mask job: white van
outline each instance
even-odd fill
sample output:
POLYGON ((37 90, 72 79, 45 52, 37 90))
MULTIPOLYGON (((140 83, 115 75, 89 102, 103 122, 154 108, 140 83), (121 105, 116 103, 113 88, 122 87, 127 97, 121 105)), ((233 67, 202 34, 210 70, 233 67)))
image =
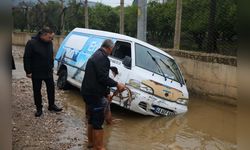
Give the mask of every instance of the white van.
MULTIPOLYGON (((183 113, 187 111, 187 106, 189 97, 186 85, 180 70, 173 57, 158 48, 147 43, 131 37, 115 33, 90 29, 76 28, 68 34, 62 43, 56 55, 54 62, 55 71, 59 77, 58 78, 57 86, 61 89, 66 88, 70 84, 80 88, 84 75, 85 66, 88 59, 101 45, 105 39, 110 39, 114 41, 115 45, 112 54, 109 58, 112 66, 118 68, 118 74, 115 79, 119 82, 125 83, 127 87, 125 91, 114 97, 112 103, 113 103, 130 110, 144 115, 161 116, 173 115, 183 113)), ((112 89, 113 92, 116 89, 112 89)))

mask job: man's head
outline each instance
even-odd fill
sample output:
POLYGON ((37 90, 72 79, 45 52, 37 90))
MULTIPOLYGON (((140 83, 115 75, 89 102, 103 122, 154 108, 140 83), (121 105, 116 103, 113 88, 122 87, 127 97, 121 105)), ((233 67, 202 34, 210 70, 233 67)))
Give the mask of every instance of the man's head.
POLYGON ((39 32, 39 35, 42 40, 46 42, 51 42, 53 40, 54 34, 53 30, 48 27, 46 27, 42 28, 39 32))
POLYGON ((102 46, 101 47, 105 49, 106 52, 109 56, 112 52, 112 48, 113 50, 114 45, 113 41, 109 39, 106 39, 102 44, 102 46))

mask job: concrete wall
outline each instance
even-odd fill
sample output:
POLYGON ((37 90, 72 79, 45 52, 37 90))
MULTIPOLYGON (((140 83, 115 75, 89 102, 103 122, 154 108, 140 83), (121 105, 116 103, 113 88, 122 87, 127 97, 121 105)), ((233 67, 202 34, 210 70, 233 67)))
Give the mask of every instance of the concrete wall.
MULTIPOLYGON (((27 41, 31 39, 31 37, 35 35, 35 34, 26 33, 22 33, 18 32, 18 33, 13 32, 12 35, 12 45, 19 46, 26 46, 24 45, 28 42, 27 41)), ((56 52, 57 51, 59 47, 61 42, 63 41, 64 37, 65 36, 55 36, 53 40, 53 44, 54 52, 55 54, 56 52)))
MULTIPOLYGON (((175 58, 177 62, 180 67, 185 79, 187 80, 187 85, 190 92, 207 96, 210 99, 214 99, 214 100, 230 104, 236 105, 237 99, 237 81, 236 83, 237 78, 236 74, 237 74, 237 57, 219 55, 217 54, 211 54, 203 53, 178 50, 161 49, 170 54, 175 58)), ((30 39, 31 35, 26 33, 13 33, 12 38, 13 51, 14 57, 22 57, 25 43, 30 39)), ((60 44, 64 38, 63 36, 55 36, 53 41, 54 45, 54 51, 56 52, 60 45, 60 44)))
POLYGON ((181 69, 184 76, 187 81, 188 90, 194 93, 205 95, 209 97, 209 99, 214 99, 218 101, 225 102, 231 104, 236 105, 237 101, 237 61, 236 57, 219 55, 217 54, 210 54, 197 52, 183 51, 170 50, 162 49, 164 50, 172 55, 176 60, 181 69))

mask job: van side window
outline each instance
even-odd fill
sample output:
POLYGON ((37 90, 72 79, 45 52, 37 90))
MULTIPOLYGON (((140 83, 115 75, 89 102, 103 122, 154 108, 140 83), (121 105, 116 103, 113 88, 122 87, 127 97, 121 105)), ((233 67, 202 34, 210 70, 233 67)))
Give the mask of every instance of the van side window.
POLYGON ((115 43, 115 45, 112 52, 112 56, 116 58, 121 59, 121 60, 125 58, 125 56, 127 56, 131 57, 131 47, 130 43, 118 41, 115 43))
POLYGON ((127 42, 118 41, 116 42, 111 55, 112 57, 117 58, 123 61, 125 62, 123 63, 126 67, 131 68, 131 44, 127 42))

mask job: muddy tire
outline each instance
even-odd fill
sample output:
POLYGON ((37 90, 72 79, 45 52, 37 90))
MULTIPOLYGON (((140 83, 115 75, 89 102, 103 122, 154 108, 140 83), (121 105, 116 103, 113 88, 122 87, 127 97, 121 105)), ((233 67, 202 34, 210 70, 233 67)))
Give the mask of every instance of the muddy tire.
POLYGON ((60 71, 58 75, 57 86, 59 89, 63 90, 67 90, 69 87, 69 83, 67 81, 67 71, 68 70, 64 69, 60 71))

